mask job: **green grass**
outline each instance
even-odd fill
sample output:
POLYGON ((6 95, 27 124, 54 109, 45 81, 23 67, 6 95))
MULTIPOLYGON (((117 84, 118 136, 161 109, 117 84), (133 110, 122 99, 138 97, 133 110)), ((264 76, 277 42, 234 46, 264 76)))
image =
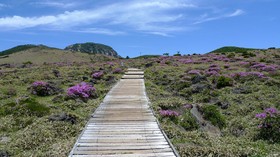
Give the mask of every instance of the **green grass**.
POLYGON ((112 86, 121 76, 121 74, 112 74, 112 69, 118 68, 119 64, 115 63, 115 67, 111 67, 106 64, 107 60, 102 60, 94 59, 94 61, 89 61, 86 63, 72 63, 72 65, 58 65, 54 64, 40 65, 32 65, 26 68, 2 68, 2 74, 0 80, 0 137, 8 137, 9 141, 4 143, 0 142, 0 150, 5 150, 12 156, 20 156, 24 157, 35 156, 41 157, 46 156, 67 156, 73 146, 75 141, 93 112, 99 105, 112 86), (105 73, 104 78, 95 82, 94 86, 97 90, 97 98, 91 99, 86 103, 79 100, 65 100, 66 90, 71 86, 83 81, 90 82, 92 72, 100 69, 101 67, 105 73), (39 80, 49 82, 53 82, 64 90, 51 96, 37 96, 32 94, 29 88, 33 82, 39 80), (77 121, 73 124, 66 121, 50 121, 49 117, 54 114, 59 114, 64 113, 75 116, 77 121), (52 71, 56 69, 61 75, 57 78, 52 71), (114 77, 114 81, 109 82, 105 80, 109 76, 114 77), (53 101, 56 96, 58 101, 53 101))
MULTIPOLYGON (((179 59, 191 59, 198 62, 196 63, 183 64, 172 57, 166 58, 160 58, 157 60, 167 60, 169 64, 155 63, 152 66, 145 69, 146 88, 153 108, 159 119, 162 127, 165 132, 171 140, 181 156, 267 156, 280 155, 280 143, 267 140, 258 137, 260 131, 258 128, 259 120, 255 118, 255 114, 262 112, 264 108, 273 107, 280 109, 278 101, 280 97, 279 79, 280 73, 279 69, 274 72, 267 72, 250 68, 250 65, 242 65, 241 62, 258 62, 266 55, 266 59, 271 61, 264 63, 268 65, 274 64, 279 65, 280 61, 272 56, 280 51, 277 50, 267 50, 254 53, 248 58, 242 53, 237 53, 229 58, 231 61, 216 60, 215 57, 227 57, 221 54, 213 57, 210 54, 197 56, 183 56, 179 59), (195 104, 202 107, 201 112, 202 116, 204 111, 204 119, 221 128, 221 136, 216 136, 200 130, 196 123, 194 123, 193 118, 188 109, 183 109, 183 104, 195 104), (268 78, 261 79, 257 77, 233 78, 230 75, 237 72, 247 72, 245 71, 263 72, 268 78), (161 117, 158 111, 162 109, 171 109, 177 111, 181 114, 176 121, 175 120, 161 117), (207 69, 213 64, 220 66, 219 76, 210 76, 206 74, 207 69), (191 70, 200 70, 202 75, 207 78, 199 81, 193 81, 194 76, 186 73, 191 70), (202 62, 204 58, 207 58, 211 61, 202 62), (197 87, 203 88, 197 91, 197 87)), ((145 63, 153 61, 152 59, 142 60, 142 68, 145 68, 145 63)))

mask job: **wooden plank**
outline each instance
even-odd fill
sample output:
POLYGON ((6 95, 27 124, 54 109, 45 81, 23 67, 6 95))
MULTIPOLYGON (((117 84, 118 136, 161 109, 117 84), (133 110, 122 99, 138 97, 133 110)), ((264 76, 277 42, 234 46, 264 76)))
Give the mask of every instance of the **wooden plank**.
POLYGON ((130 154, 137 153, 141 153, 145 154, 150 153, 157 153, 168 152, 172 152, 172 149, 170 148, 165 148, 161 149, 137 149, 125 150, 121 149, 117 150, 119 149, 113 150, 101 150, 103 149, 99 150, 75 150, 73 154, 93 155, 97 154, 95 155, 110 154, 114 154, 118 153, 123 154, 132 153, 130 154))
MULTIPOLYGON (((118 145, 127 146, 147 146, 147 143, 78 143, 77 147, 78 145, 78 147, 83 146, 102 146, 100 147, 107 146, 120 146, 118 145)), ((150 144, 157 145, 168 145, 168 143, 166 142, 155 142, 150 144)))
POLYGON ((114 154, 110 155, 73 155, 73 157, 160 157, 158 156, 165 157, 174 157, 174 153, 172 152, 161 152, 163 153, 159 152, 161 153, 156 153, 144 154, 140 153, 134 154, 122 154, 112 155, 114 154))

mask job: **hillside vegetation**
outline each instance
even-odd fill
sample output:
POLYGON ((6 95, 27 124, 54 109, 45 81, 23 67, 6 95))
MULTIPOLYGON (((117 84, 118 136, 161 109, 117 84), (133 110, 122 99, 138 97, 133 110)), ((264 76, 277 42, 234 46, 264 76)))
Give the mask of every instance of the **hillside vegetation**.
POLYGON ((215 50, 210 53, 223 53, 234 52, 238 53, 251 50, 258 50, 256 49, 250 48, 246 48, 231 46, 225 46, 227 47, 222 47, 215 50))
MULTIPOLYGON (((107 60, 96 59, 86 62, 76 62, 72 57, 73 60, 66 63, 58 62, 43 64, 44 60, 33 60, 39 65, 31 64, 19 68, 15 66, 0 67, 0 156, 13 156, 28 157, 32 156, 41 157, 57 156, 62 157, 68 155, 76 140, 81 131, 95 109, 100 104, 104 97, 111 87, 122 76, 122 69, 119 68, 120 64, 117 60, 108 62, 107 60)), ((41 52, 41 56, 46 53, 49 57, 61 52, 41 52)))
POLYGON ((0 59, 0 64, 12 64, 16 65, 29 64, 35 64, 39 65, 51 63, 62 63, 83 62, 88 62, 102 60, 113 60, 116 58, 99 54, 92 54, 77 52, 73 52, 42 46, 22 46, 24 47, 15 48, 8 50, 9 54, 7 57, 1 58, 0 59))
MULTIPOLYGON (((55 156, 67 156, 77 138, 90 116, 112 86, 121 76, 127 67, 141 68, 145 70, 145 81, 147 94, 161 126, 181 156, 218 156, 233 157, 250 156, 254 157, 263 156, 280 156, 280 134, 279 130, 280 112, 280 53, 280 49, 256 50, 246 50, 241 53, 234 51, 226 53, 211 53, 203 55, 149 57, 134 59, 114 59, 106 57, 102 58, 91 57, 92 55, 77 52, 73 53, 47 49, 32 48, 18 53, 11 54, 9 58, 0 59, 18 58, 18 64, 27 60, 19 60, 25 54, 39 52, 41 57, 45 55, 45 59, 32 60, 35 64, 28 64, 24 67, 1 65, 0 78, 0 155, 20 156, 24 157, 34 156, 38 157, 55 156), (62 63, 56 53, 61 54, 65 53, 74 55, 62 63), (45 61, 52 62, 52 63, 44 64, 45 61), (124 67, 120 66, 123 61, 124 67), (51 59, 53 55, 57 57, 51 59)), ((61 58, 68 57, 62 55, 61 58)))
POLYGON ((280 123, 280 106, 279 102, 280 96, 280 73, 279 69, 280 61, 280 49, 270 49, 268 50, 249 50, 243 53, 233 51, 225 54, 215 53, 177 57, 169 57, 165 56, 161 57, 135 61, 130 64, 140 67, 145 67, 145 79, 147 92, 151 102, 151 105, 160 121, 161 126, 174 145, 181 156, 280 156, 280 123), (197 109, 203 120, 199 120, 194 109, 197 109), (205 128, 208 123, 212 124, 216 128, 205 128), (243 55, 247 53, 251 55, 243 55))

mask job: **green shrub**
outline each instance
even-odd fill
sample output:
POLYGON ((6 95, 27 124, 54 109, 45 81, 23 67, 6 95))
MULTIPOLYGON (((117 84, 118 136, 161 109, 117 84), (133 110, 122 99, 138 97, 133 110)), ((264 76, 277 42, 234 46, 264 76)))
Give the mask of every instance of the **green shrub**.
POLYGON ((228 86, 231 86, 232 84, 232 79, 224 76, 220 76, 217 81, 217 85, 216 85, 218 89, 228 86))
POLYGON ((170 109, 174 109, 179 107, 183 105, 186 102, 183 99, 175 97, 170 97, 166 98, 163 98, 155 103, 155 106, 159 106, 161 109, 165 110, 170 109))
POLYGON ((226 122, 225 119, 218 109, 218 107, 214 105, 205 105, 203 106, 202 107, 203 117, 207 120, 208 120, 214 125, 220 128, 220 129, 225 127, 226 126, 226 122))
POLYGON ((0 110, 0 115, 4 116, 9 115, 13 113, 13 109, 16 105, 17 104, 13 102, 9 102, 9 103, 1 105, 0 110))
POLYGON ((226 56, 229 58, 234 58, 235 57, 235 53, 231 52, 233 53, 230 53, 226 56))
POLYGON ((183 127, 184 129, 190 131, 188 130, 193 130, 198 129, 199 125, 197 123, 195 119, 191 114, 189 110, 183 115, 182 116, 179 121, 179 125, 183 127))
POLYGON ((29 102, 26 106, 28 110, 30 113, 30 114, 35 115, 40 117, 46 115, 44 114, 48 114, 50 109, 44 105, 41 104, 35 101, 31 102, 29 102))
POLYGON ((242 56, 245 58, 255 57, 257 55, 255 54, 254 53, 245 51, 245 52, 242 53, 242 56))
POLYGON ((41 104, 34 99, 32 98, 30 98, 25 100, 21 102, 20 101, 20 105, 21 105, 25 108, 23 109, 28 111, 26 112, 31 115, 35 115, 36 116, 41 117, 49 113, 50 112, 50 108, 42 104, 41 104))
POLYGON ((12 96, 16 96, 17 94, 17 92, 15 88, 12 87, 10 88, 3 89, 3 94, 4 94, 10 97, 12 96))
POLYGON ((26 61, 26 62, 21 63, 25 65, 29 65, 34 64, 30 61, 26 61))

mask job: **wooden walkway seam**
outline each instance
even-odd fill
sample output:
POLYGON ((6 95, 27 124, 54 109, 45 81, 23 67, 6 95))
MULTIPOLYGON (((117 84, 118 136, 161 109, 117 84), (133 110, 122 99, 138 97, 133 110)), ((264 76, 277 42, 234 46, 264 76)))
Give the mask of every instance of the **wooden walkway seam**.
POLYGON ((105 157, 171 157, 179 156, 171 143, 165 134, 161 129, 153 111, 150 106, 150 102, 146 94, 144 79, 144 72, 138 69, 129 69, 122 78, 107 94, 100 106, 95 110, 82 132, 79 136, 68 157, 96 157, 100 156, 105 157))

